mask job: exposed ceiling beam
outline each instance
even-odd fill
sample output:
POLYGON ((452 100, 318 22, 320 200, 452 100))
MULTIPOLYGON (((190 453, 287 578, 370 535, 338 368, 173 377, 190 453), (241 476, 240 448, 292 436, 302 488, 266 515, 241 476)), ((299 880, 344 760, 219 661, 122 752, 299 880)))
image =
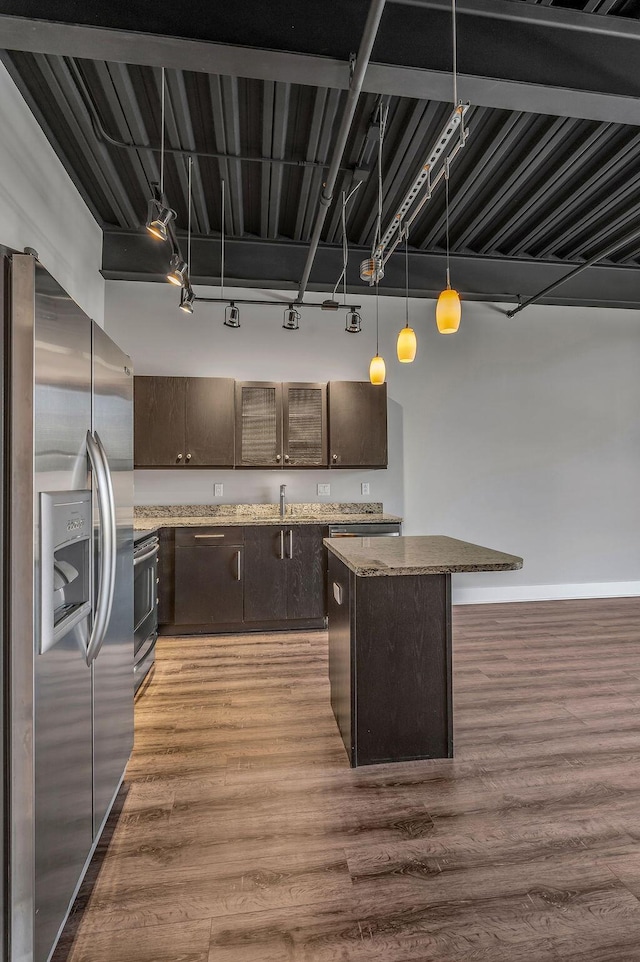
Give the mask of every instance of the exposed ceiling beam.
MULTIPOLYGON (((567 275, 567 262, 456 255, 451 256, 451 274, 464 299, 514 304, 567 275)), ((308 248, 306 243, 227 238, 225 245, 225 285, 291 290, 293 301, 308 248)), ((640 309, 640 297, 636 268, 599 265, 586 270, 540 301, 547 304, 640 309)), ((170 252, 168 245, 156 244, 141 232, 108 230, 104 232, 102 273, 106 279, 164 282, 170 252)), ((436 298, 443 286, 445 274, 445 254, 410 251, 409 272, 412 296, 436 298)), ((200 285, 219 286, 219 238, 192 238, 192 282, 196 288, 200 285)), ((339 245, 325 246, 318 249, 309 285, 310 291, 331 292, 341 268, 342 250, 339 245)), ((398 256, 389 260, 381 290, 383 294, 405 296, 404 257, 398 256)), ((351 248, 348 285, 350 299, 371 293, 370 288, 359 280, 358 264, 369 252, 368 248, 351 248)))
MULTIPOLYGON (((459 96, 481 106, 594 120, 640 125, 640 77, 635 67, 640 49, 640 22, 509 0, 459 0, 459 96)), ((0 34, 4 48, 153 66, 341 89, 349 88, 348 61, 315 54, 311 39, 305 38, 306 51, 264 49, 95 26, 0 14, 0 34)), ((381 23, 380 34, 363 85, 364 92, 446 101, 452 99, 449 63, 450 0, 393 0, 381 23)))

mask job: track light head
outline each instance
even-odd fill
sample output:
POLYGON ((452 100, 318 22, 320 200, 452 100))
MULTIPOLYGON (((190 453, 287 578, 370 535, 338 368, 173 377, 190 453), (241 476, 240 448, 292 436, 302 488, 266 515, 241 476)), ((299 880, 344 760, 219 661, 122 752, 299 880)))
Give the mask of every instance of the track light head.
POLYGON ((290 304, 288 309, 284 313, 283 328, 287 330, 298 330, 299 328, 300 313, 290 304))
POLYGON ((167 241, 167 228, 170 221, 176 216, 175 211, 153 198, 149 200, 147 220, 145 225, 148 232, 155 238, 162 241, 167 241))
POLYGON ((349 333, 361 333, 361 321, 362 323, 361 315, 353 308, 347 313, 346 318, 345 331, 349 333))
POLYGON ((188 287, 188 266, 178 253, 174 253, 171 258, 169 270, 167 274, 167 280, 174 285, 184 288, 188 287))
POLYGON ((225 309, 225 315, 224 326, 232 328, 240 328, 240 315, 238 307, 237 307, 232 300, 225 309))
POLYGON ((183 288, 181 292, 180 305, 179 304, 180 309, 186 313, 193 314, 193 306, 196 299, 193 289, 189 286, 187 289, 183 288))

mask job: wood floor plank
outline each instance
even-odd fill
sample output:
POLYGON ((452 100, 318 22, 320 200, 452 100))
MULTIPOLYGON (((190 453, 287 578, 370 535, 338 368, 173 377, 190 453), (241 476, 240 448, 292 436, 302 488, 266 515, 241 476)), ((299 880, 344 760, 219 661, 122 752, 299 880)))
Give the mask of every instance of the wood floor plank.
POLYGON ((639 962, 640 947, 640 599, 610 599, 454 608, 455 758, 350 769, 330 708, 325 632, 160 639, 155 675, 136 708, 136 744, 117 806, 77 901, 53 962, 306 962, 639 962))

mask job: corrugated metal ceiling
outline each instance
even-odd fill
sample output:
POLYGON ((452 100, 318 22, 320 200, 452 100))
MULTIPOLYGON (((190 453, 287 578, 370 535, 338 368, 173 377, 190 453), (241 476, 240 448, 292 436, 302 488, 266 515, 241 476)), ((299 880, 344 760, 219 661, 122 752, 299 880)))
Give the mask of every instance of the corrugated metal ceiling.
MULTIPOLYGON (((640 134, 637 127, 472 107, 467 116, 471 136, 451 171, 451 247, 454 252, 512 257, 558 258, 569 262, 587 258, 627 232, 640 215, 640 170, 637 162, 640 134)), ((227 184, 226 230, 230 236, 308 241, 345 93, 332 89, 167 70, 167 147, 186 152, 166 156, 165 190, 177 212, 177 225, 184 230, 187 222, 187 153, 195 151, 252 157, 257 161, 195 156, 194 169, 194 235, 218 235, 221 225, 220 182, 227 184), (261 158, 288 162, 257 162, 261 158)), ((159 146, 161 70, 155 68, 24 53, 10 53, 10 64, 101 225, 135 229, 144 223, 152 183, 160 179, 158 149, 124 149, 104 140, 99 127, 115 141, 159 146)), ((384 152, 384 219, 390 218, 451 109, 447 104, 391 96, 384 152)), ((323 243, 340 241, 339 193, 363 179, 348 212, 349 243, 367 247, 373 242, 376 204, 376 131, 371 129, 378 97, 368 93, 361 98, 344 159, 336 198, 325 225, 323 243)), ((412 227, 411 247, 440 252, 444 246, 444 191, 438 191, 412 227)), ((638 264, 640 241, 613 255, 614 263, 638 264)))

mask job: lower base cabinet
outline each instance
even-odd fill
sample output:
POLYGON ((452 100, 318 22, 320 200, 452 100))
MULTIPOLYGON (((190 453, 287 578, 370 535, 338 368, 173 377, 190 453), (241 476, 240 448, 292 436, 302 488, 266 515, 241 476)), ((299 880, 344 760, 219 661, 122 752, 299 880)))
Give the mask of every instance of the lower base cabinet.
POLYGON ((327 531, 323 526, 300 525, 285 527, 245 527, 245 546, 246 550, 244 616, 244 622, 322 619, 325 614, 325 569, 323 539, 327 531))
POLYGON ((321 627, 326 614, 325 581, 326 553, 322 543, 328 532, 325 525, 262 525, 233 528, 177 528, 173 537, 164 539, 160 560, 164 596, 160 608, 160 634, 214 633, 220 631, 321 627))
POLYGON ((193 529, 182 529, 176 533, 175 556, 175 623, 179 625, 229 625, 243 620, 243 555, 242 528, 235 531, 208 529, 198 532, 193 529))

